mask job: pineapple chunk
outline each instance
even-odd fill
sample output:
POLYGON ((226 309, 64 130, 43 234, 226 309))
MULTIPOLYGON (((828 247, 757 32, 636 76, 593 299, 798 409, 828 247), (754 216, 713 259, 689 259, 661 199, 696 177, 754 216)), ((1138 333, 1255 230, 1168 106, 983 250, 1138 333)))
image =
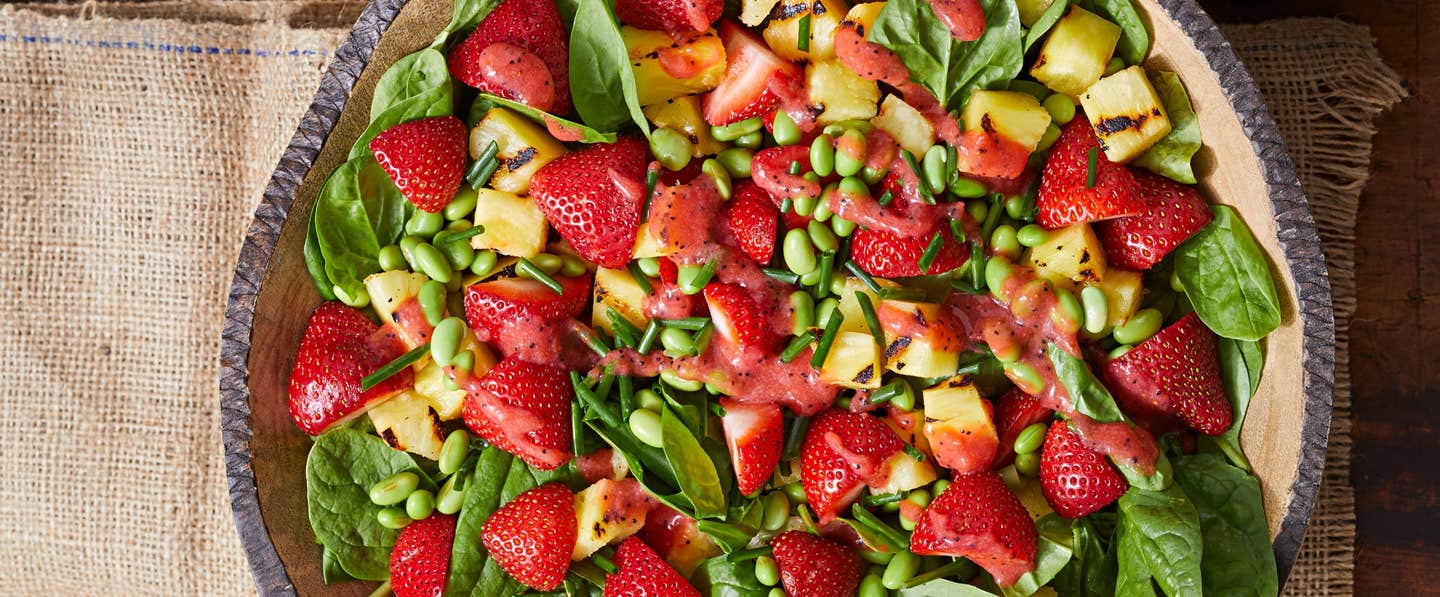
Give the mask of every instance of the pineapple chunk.
POLYGON ((835 58, 834 41, 835 33, 849 7, 843 0, 782 0, 775 9, 763 35, 768 46, 780 57, 793 62, 811 61, 816 62, 835 58), (804 15, 810 15, 810 36, 808 52, 798 48, 800 21, 804 15))
POLYGON ((643 113, 657 127, 668 128, 686 135, 692 144, 692 156, 697 157, 717 154, 728 146, 713 139, 710 131, 711 127, 703 118, 700 96, 691 95, 676 98, 644 108, 643 113))
POLYGON ((823 111, 817 116, 816 124, 823 125, 846 120, 862 120, 874 117, 880 94, 877 83, 860 77, 836 59, 811 64, 807 69, 807 76, 810 106, 823 111))
POLYGON ((982 397, 968 375, 955 377, 923 391, 923 400, 926 424, 924 430, 937 462, 959 474, 964 474, 988 470, 998 449, 999 441, 990 403, 982 397))
POLYGON ((640 225, 637 232, 636 242, 631 256, 636 259, 663 257, 673 254, 677 249, 672 246, 662 245, 657 237, 650 233, 649 222, 640 225))
POLYGON ((365 278, 364 282, 372 304, 381 321, 387 322, 394 321, 393 313, 405 302, 418 296, 420 289, 429 279, 423 274, 396 270, 373 274, 365 278))
MULTIPOLYGON (((466 393, 463 389, 449 389, 445 382, 444 368, 430 364, 416 373, 414 391, 426 398, 429 403, 441 420, 452 420, 460 415, 466 393)), ((477 357, 477 369, 481 365, 477 357)), ((486 364, 485 371, 492 365, 486 364)), ((486 349, 485 354, 490 355, 490 351, 486 349)), ((493 355, 491 359, 493 364, 493 355)))
POLYGON ((1051 30, 1030 72, 1033 77, 1053 90, 1073 98, 1077 97, 1102 77, 1121 35, 1120 27, 1103 18, 1072 4, 1051 30))
POLYGON ((1017 0, 1017 6, 1021 23, 1026 27, 1031 27, 1050 7, 1055 0, 1017 0))
POLYGON ((871 28, 885 4, 884 2, 865 2, 852 7, 845 17, 843 23, 850 23, 858 27, 861 32, 868 32, 871 28))
POLYGON ((872 335, 867 332, 841 332, 836 335, 831 349, 820 370, 820 381, 854 389, 879 389, 882 373, 881 352, 872 335))
POLYGON ((723 43, 713 29, 677 41, 665 32, 644 30, 626 26, 621 31, 634 72, 639 103, 643 106, 661 104, 669 100, 684 96, 703 93, 715 88, 723 78, 726 65, 726 56, 723 43))
POLYGON ((1080 223, 1056 230, 1050 231, 1045 242, 1028 250, 1023 263, 1034 268, 1040 277, 1069 290, 1073 290, 1075 283, 1096 282, 1104 279, 1106 272, 1105 254, 1100 242, 1088 224, 1080 223))
POLYGON ((920 112, 898 97, 891 95, 886 97, 880 106, 879 113, 872 121, 873 125, 891 135, 902 148, 917 156, 921 156, 935 143, 935 133, 931 122, 920 112))
POLYGON ((392 448, 413 453, 432 460, 438 459, 443 440, 440 429, 440 418, 425 397, 415 392, 403 392, 370 409, 368 413, 377 433, 392 448))
POLYGON ((947 333, 937 327, 930 327, 925 323, 939 321, 944 315, 940 304, 885 300, 877 308, 883 322, 895 318, 911 318, 918 324, 918 332, 903 336, 895 336, 887 331, 886 361, 888 370, 904 375, 923 378, 933 378, 953 375, 959 367, 960 347, 958 342, 942 337, 947 333))
POLYGON ((938 476, 934 467, 928 458, 924 460, 918 460, 903 451, 892 456, 883 466, 889 472, 883 485, 871 488, 872 493, 880 494, 907 491, 925 486, 936 480, 938 476))
POLYGON ((647 323, 643 305, 646 294, 628 271, 605 268, 598 268, 595 272, 593 294, 592 327, 612 332, 608 309, 612 308, 629 322, 643 329, 647 323))
POLYGON ((527 198, 509 192, 481 188, 478 193, 474 224, 484 226, 484 233, 472 237, 471 244, 476 250, 489 249, 504 255, 527 258, 536 256, 545 249, 548 230, 548 224, 540 208, 527 198))
POLYGON ((643 527, 652 500, 633 478, 620 481, 603 479, 575 495, 575 504, 578 526, 577 540, 572 553, 572 560, 578 561, 588 557, 605 545, 619 541, 636 533, 643 527))
POLYGON ((768 17, 779 0, 742 0, 742 5, 739 18, 742 23, 749 27, 757 27, 768 17))
POLYGON ((1028 152, 1034 151, 1051 123, 1051 116, 1034 96, 1023 92, 978 90, 973 92, 963 110, 962 119, 966 130, 992 131, 1024 148, 1028 152))
MULTIPOLYGON (((874 291, 857 278, 853 277, 845 277, 836 310, 844 317, 838 329, 839 332, 862 332, 868 335, 870 331, 866 321, 856 293, 863 293, 869 297, 873 305, 878 305, 880 300, 874 291)), ((888 280, 876 278, 877 284, 883 287, 898 287, 898 284, 888 280)), ((823 327, 822 321, 817 327, 823 327)))
POLYGON ((1099 287, 1107 298, 1109 319, 1106 326, 1113 327, 1122 325, 1137 311, 1143 298, 1143 280, 1140 272, 1110 267, 1105 273, 1105 277, 1094 285, 1099 287))
POLYGON ((1083 94, 1080 101, 1108 158, 1115 163, 1124 163, 1138 156, 1168 134, 1172 128, 1171 122, 1159 97, 1142 67, 1137 65, 1124 69, 1093 84, 1083 94))
POLYGON ((469 149, 471 157, 479 157, 492 140, 497 144, 499 165, 489 182, 489 187, 502 191, 518 194, 528 194, 530 179, 542 166, 566 153, 566 147, 551 136, 544 128, 508 109, 497 107, 488 111, 484 117, 470 132, 469 149))

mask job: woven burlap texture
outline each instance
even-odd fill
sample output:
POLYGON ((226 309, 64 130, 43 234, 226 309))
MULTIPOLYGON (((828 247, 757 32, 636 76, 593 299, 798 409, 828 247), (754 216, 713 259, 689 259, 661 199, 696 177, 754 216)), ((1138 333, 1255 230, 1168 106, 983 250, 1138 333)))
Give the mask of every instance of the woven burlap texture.
MULTIPOLYGON (((116 20, 97 16, 125 14, 124 7, 97 4, 77 18, 0 7, 0 145, 0 165, 10 178, 0 198, 0 291, 0 422, 0 579, 13 594, 232 594, 252 592, 227 504, 215 389, 219 330, 236 250, 271 170, 312 95, 325 61, 343 37, 343 30, 290 28, 324 20, 278 3, 213 3, 189 13, 183 3, 154 3, 149 14, 185 19, 116 20)), ((1353 216, 1367 171, 1372 118, 1402 95, 1396 78, 1378 59, 1366 30, 1332 21, 1304 20, 1226 30, 1264 91, 1303 177, 1332 264, 1340 342, 1335 431, 1320 505, 1286 593, 1296 595, 1350 594, 1354 535, 1353 497, 1349 482, 1349 400, 1344 348, 1346 325, 1353 308, 1353 216)))

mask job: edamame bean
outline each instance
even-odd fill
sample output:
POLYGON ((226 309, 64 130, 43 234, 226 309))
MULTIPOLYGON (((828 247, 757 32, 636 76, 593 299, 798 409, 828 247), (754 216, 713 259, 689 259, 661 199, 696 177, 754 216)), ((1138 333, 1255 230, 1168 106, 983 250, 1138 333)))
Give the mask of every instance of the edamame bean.
POLYGON ((846 129, 835 141, 835 162, 834 173, 844 177, 851 177, 860 174, 864 169, 865 163, 868 159, 868 141, 864 133, 854 129, 846 129))
POLYGON ((1018 259, 1021 252, 1021 246, 1017 239, 1017 234, 1015 228, 1007 224, 1001 224, 995 228, 991 235, 990 244, 996 253, 1004 256, 1010 259, 1018 259))
POLYGON ((660 272, 660 268, 658 260, 655 258, 642 258, 637 260, 637 266, 644 275, 654 278, 659 276, 660 272))
POLYGON ((647 388, 637 391, 635 395, 636 403, 640 408, 650 410, 658 413, 664 406, 664 401, 656 392, 647 388))
POLYGON ((906 497, 906 500, 921 508, 924 508, 928 506, 932 500, 932 497, 929 491, 923 488, 913 489, 906 497))
POLYGON ((976 222, 983 222, 988 214, 988 205, 987 201, 977 200, 966 203, 966 210, 971 219, 976 222))
POLYGON ((427 518, 435 511, 435 495, 427 490, 421 489, 414 492, 406 499, 405 506, 405 511, 408 517, 414 520, 422 520, 427 518))
POLYGON ((414 263, 418 270, 427 275, 433 280, 443 283, 449 283, 454 275, 448 260, 435 246, 422 242, 417 244, 411 252, 414 263))
POLYGON ((837 192, 838 188, 838 183, 830 183, 822 193, 811 215, 812 219, 816 221, 823 222, 828 221, 833 214, 831 211, 828 200, 832 193, 837 192))
MULTIPOLYGON (((451 280, 447 283, 445 285, 447 292, 454 293, 458 293, 464 284, 462 277, 458 275, 454 275, 451 280)), ((463 311, 455 311, 459 313, 463 311)))
POLYGON ((403 509, 396 507, 389 507, 381 510, 377 515, 377 519, 379 523, 387 528, 396 530, 404 528, 413 521, 408 517, 403 509))
POLYGON ((1006 214, 1013 219, 1023 221, 1029 221, 1033 220, 1034 198, 1023 194, 1008 197, 1004 203, 1004 207, 1006 214))
POLYGON ((1151 308, 1147 308, 1138 311, 1122 324, 1114 328, 1112 334, 1118 344, 1131 345, 1138 345, 1158 332, 1163 324, 1163 314, 1158 310, 1151 308))
POLYGON ((438 325, 444 317, 446 309, 446 290, 445 285, 434 280, 429 280, 422 285, 418 293, 417 300, 427 321, 433 326, 438 325))
POLYGON ((565 255, 561 258, 563 262, 559 274, 565 277, 577 277, 585 274, 588 268, 586 264, 581 258, 571 255, 565 255))
POLYGON ((390 506, 401 503, 413 492, 418 488, 419 478, 415 473, 406 471, 398 473, 379 482, 369 489, 369 496, 373 504, 381 506, 390 506))
POLYGON ((829 176, 834 172, 835 162, 835 150, 832 137, 827 134, 821 134, 812 141, 809 156, 812 170, 820 176, 829 176))
POLYGON ((909 383, 903 383, 901 387, 901 392, 890 400, 890 404, 896 408, 907 412, 915 409, 915 396, 913 388, 909 383))
POLYGON ((1119 57, 1112 57, 1112 58, 1107 65, 1104 76, 1110 76, 1124 69, 1126 66, 1123 60, 1119 57))
POLYGON ((1185 287, 1183 282, 1178 275, 1178 270, 1172 270, 1169 279, 1169 284, 1171 289, 1176 292, 1181 293, 1185 292, 1185 287))
POLYGON ((862 579, 858 592, 858 597, 887 597, 888 593, 886 589, 883 585, 882 577, 875 574, 869 574, 862 579))
POLYGON ((478 193, 467 185, 462 185, 460 189, 450 203, 446 205, 442 212, 445 219, 451 221, 464 219, 475 213, 478 200, 478 193))
POLYGON ((800 277, 799 281, 802 286, 811 287, 817 286, 820 280, 821 272, 818 268, 800 277))
POLYGON ((482 278, 488 277, 494 270, 498 262, 498 256, 494 251, 488 250, 484 250, 476 253, 476 255, 470 266, 469 271, 473 274, 482 278))
POLYGON ((473 371, 475 363, 475 353, 469 350, 465 350, 458 353, 451 361, 451 365, 460 371, 469 372, 473 371))
POLYGON ((1024 80, 1014 80, 1008 86, 1011 91, 1020 91, 1031 95, 1042 101, 1050 95, 1051 91, 1045 85, 1035 82, 1024 80))
POLYGON ((406 222, 405 230, 407 234, 419 236, 425 238, 433 237, 437 233, 444 228, 445 221, 442 215, 438 213, 432 213, 421 210, 417 210, 413 216, 406 222))
POLYGON ((823 299, 816 305, 816 318, 815 322, 817 327, 825 327, 829 319, 836 311, 838 307, 838 300, 834 297, 823 299))
MULTIPOLYGON (((877 565, 883 565, 889 562, 894 557, 894 552, 884 552, 867 549, 863 549, 858 551, 862 559, 869 563, 877 565)), ((879 577, 877 573, 876 577, 878 582, 879 577)))
POLYGON ((660 415, 654 411, 646 409, 637 409, 631 413, 628 423, 631 431, 638 440, 653 447, 659 448, 663 446, 663 438, 660 415))
POLYGON ((973 179, 962 176, 956 176, 950 185, 950 192, 962 198, 970 198, 970 199, 982 197, 987 193, 987 189, 984 184, 973 179))
POLYGON ((1109 358, 1113 360, 1122 357, 1135 348, 1131 345, 1120 345, 1109 352, 1109 358))
POLYGON ((867 120, 853 119, 849 119, 827 125, 823 130, 824 133, 836 137, 843 135, 846 130, 854 129, 863 134, 869 132, 873 127, 872 123, 867 120))
POLYGON ((1042 227, 1036 224, 1027 224, 1018 230, 1016 234, 1016 240, 1022 245, 1026 247, 1033 247, 1041 245, 1048 240, 1048 232, 1042 227))
POLYGON ((710 176, 714 183, 718 192, 722 198, 727 200, 731 198, 733 189, 731 177, 727 169, 717 159, 711 158, 705 160, 702 164, 702 173, 710 176))
POLYGON ((760 131, 763 127, 763 120, 759 117, 755 117, 726 125, 711 127, 711 135, 717 140, 727 142, 734 141, 745 135, 760 131))
POLYGON ((779 587, 774 587, 767 593, 766 597, 787 597, 787 596, 783 589, 779 587))
POLYGON ((772 125, 772 134, 776 141, 777 145, 786 146, 798 144, 801 140, 801 133, 795 121, 782 109, 776 112, 772 125))
POLYGON ((862 180, 853 176, 847 176, 839 182, 837 189, 840 193, 856 197, 868 197, 870 193, 868 188, 862 180))
POLYGON ((924 181, 932 193, 942 193, 946 188, 947 177, 946 166, 947 149, 942 145, 934 145, 927 150, 923 158, 922 167, 924 181))
POLYGON ((778 566, 773 557, 767 556, 760 556, 755 561, 755 576, 757 581, 767 586, 776 586, 779 582, 779 573, 778 566))
POLYGON ((1087 286, 1081 289, 1079 298, 1082 306, 1084 317, 1084 330, 1092 334, 1097 334, 1104 330, 1109 321, 1108 300, 1102 289, 1095 286, 1087 286))
POLYGON ((345 291, 343 287, 339 285, 335 285, 332 289, 338 300, 351 307, 358 308, 364 308, 370 304, 370 296, 367 289, 363 285, 358 287, 353 295, 345 291))
POLYGON ((1072 331, 1078 331, 1083 324, 1085 318, 1083 308, 1078 298, 1070 291, 1064 288, 1056 287, 1054 291, 1056 296, 1056 307, 1052 315, 1055 320, 1064 323, 1063 328, 1072 331))
POLYGON ((458 477, 452 476, 442 485, 436 499, 436 510, 441 513, 449 515, 457 513, 463 505, 464 499, 464 492, 455 490, 454 487, 458 477))
POLYGON ((1045 98, 1042 104, 1045 109, 1050 115, 1054 123, 1062 126, 1069 123, 1074 117, 1076 113, 1076 107, 1074 101, 1069 97, 1063 94, 1055 93, 1045 98))
POLYGON ((682 391, 694 392, 702 389, 704 384, 700 381, 686 379, 681 377, 673 371, 668 370, 662 370, 659 376, 661 380, 670 386, 682 391))
POLYGON ((902 550, 897 553, 886 566, 882 579, 882 583, 885 588, 892 590, 897 590, 903 587, 906 581, 913 577, 919 569, 920 561, 919 556, 907 550, 902 550))
POLYGON ((810 237, 812 243, 816 249, 822 252, 834 252, 838 250, 839 246, 839 240, 837 236, 829 226, 822 222, 816 221, 812 221, 807 224, 807 231, 810 237))
POLYGON ((402 251, 398 245, 393 244, 384 246, 378 255, 378 260, 383 271, 394 271, 406 269, 408 265, 405 259, 402 251))
POLYGON ((800 482, 793 482, 781 487, 792 504, 803 504, 807 502, 807 497, 804 491, 803 486, 800 482))
POLYGON ((1044 151, 1050 149, 1059 138, 1063 131, 1052 122, 1046 129, 1037 145, 1036 151, 1044 151))
POLYGON ((564 265, 564 261, 560 256, 548 253, 542 253, 530 259, 531 263, 548 275, 556 275, 564 265))
POLYGON ((818 203, 818 199, 814 197, 804 196, 800 196, 793 199, 792 205, 794 212, 798 215, 808 217, 812 215, 818 203))
POLYGON ((794 273, 802 276, 816 270, 817 260, 812 243, 805 229, 796 228, 788 231, 783 239, 782 254, 787 267, 794 273))
POLYGON ((888 169, 867 166, 861 170, 860 178, 868 185, 872 185, 880 183, 888 173, 888 169))
POLYGON ((1011 272, 1011 265, 1008 259, 997 256, 989 259, 985 265, 985 281, 992 295, 1001 300, 1009 302, 1004 293, 1004 284, 1011 272))
POLYGON ((1022 362, 1004 363, 1004 372, 1016 385, 1020 389, 1026 393, 1035 395, 1043 391, 1045 384, 1037 371, 1031 366, 1022 362))
POLYGON ((838 236, 842 238, 847 238, 854 232, 857 226, 854 222, 835 215, 830 221, 831 229, 838 236))
POLYGON ((783 491, 774 491, 767 495, 761 527, 765 530, 774 532, 784 527, 789 517, 790 511, 790 502, 783 491))
POLYGON ((676 284, 682 292, 687 295, 699 294, 709 282, 713 276, 713 271, 703 266, 693 266, 688 265, 678 267, 676 284))
POLYGON ((675 171, 684 168, 692 158, 693 147, 686 136, 670 128, 661 127, 656 129, 651 133, 649 143, 651 151, 657 161, 668 170, 675 171))
POLYGON ((794 291, 789 297, 789 303, 793 313, 792 335, 799 336, 815 325, 815 302, 809 293, 804 291, 794 291))
POLYGON ((1038 453, 1033 452, 1020 453, 1015 456, 1015 467, 1017 472, 1028 477, 1033 477, 1038 475, 1040 457, 1038 453))
POLYGON ((743 178, 750 177, 752 172, 751 164, 755 151, 741 147, 735 147, 721 151, 716 158, 732 177, 738 177, 743 178))
POLYGON ((453 233, 466 231, 470 229, 475 225, 467 219, 462 218, 450 222, 445 226, 444 230, 453 233))
POLYGON ((469 433, 463 429, 458 429, 451 432, 443 442, 437 463, 439 471, 445 475, 451 475, 460 470, 469 452, 471 440, 469 433))
POLYGON ((1018 435, 1013 445, 1014 452, 1017 454, 1023 454, 1038 451, 1042 445, 1049 427, 1044 423, 1034 423, 1024 428, 1018 435))
POLYGON ((742 136, 734 140, 734 145, 744 148, 752 149, 757 149, 763 144, 764 136, 762 132, 757 131, 742 136))
POLYGON ((476 253, 467 240, 449 241, 450 232, 443 231, 435 236, 436 246, 443 254, 453 270, 458 271, 463 271, 468 268, 473 261, 476 253))
POLYGON ((680 355, 688 355, 694 352, 695 347, 691 335, 684 330, 677 328, 673 328, 667 327, 662 330, 660 336, 661 343, 667 353, 672 353, 680 355))
POLYGON ((447 317, 436 325, 431 337, 430 347, 432 359, 441 366, 448 366, 456 354, 465 332, 465 325, 463 320, 457 317, 447 317))

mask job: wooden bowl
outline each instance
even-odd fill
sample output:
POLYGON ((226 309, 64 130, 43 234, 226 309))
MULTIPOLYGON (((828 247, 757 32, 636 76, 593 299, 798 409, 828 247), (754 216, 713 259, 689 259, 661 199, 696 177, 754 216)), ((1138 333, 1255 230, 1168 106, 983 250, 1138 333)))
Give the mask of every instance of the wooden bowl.
MULTIPOLYGON (((318 301, 303 263, 302 248, 310 206, 327 174, 338 165, 366 124, 373 86, 386 68, 397 59, 428 44, 448 21, 452 0, 372 0, 336 56, 294 138, 283 155, 247 235, 231 287, 222 342, 221 406, 228 479, 236 523, 261 595, 367 594, 370 588, 359 582, 327 587, 321 582, 321 552, 307 521, 304 466, 311 440, 293 426, 286 407, 288 373, 308 316, 318 301)), ((1294 563, 1320 483, 1330 421, 1334 340, 1330 289, 1316 228, 1285 146, 1249 74, 1213 22, 1192 0, 1142 0, 1155 40, 1151 62, 1179 73, 1190 92, 1206 139, 1196 168, 1208 198, 1237 207, 1269 253, 1284 307, 1284 323, 1268 340, 1263 381, 1246 419, 1242 443, 1260 478, 1282 582, 1294 563)))

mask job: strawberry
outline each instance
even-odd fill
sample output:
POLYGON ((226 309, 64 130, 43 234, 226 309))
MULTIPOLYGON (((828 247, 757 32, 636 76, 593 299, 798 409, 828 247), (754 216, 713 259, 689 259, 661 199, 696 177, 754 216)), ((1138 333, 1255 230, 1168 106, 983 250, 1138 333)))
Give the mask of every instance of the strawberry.
POLYGON ((438 514, 413 522, 402 530, 391 553, 389 570, 392 590, 397 597, 442 597, 447 577, 456 526, 456 516, 438 514))
POLYGON ((872 275, 886 278, 941 274, 958 268, 968 259, 946 225, 937 225, 928 233, 922 236, 906 237, 878 229, 860 228, 854 234, 852 245, 852 258, 858 266, 872 275), (919 262, 924 253, 937 234, 942 236, 941 248, 925 272, 921 272, 919 262))
POLYGON ((772 199, 766 191, 751 182, 738 182, 734 188, 733 199, 727 210, 727 219, 730 232, 740 249, 760 265, 768 265, 773 256, 776 239, 776 224, 779 213, 772 199))
POLYGON ((1194 430, 1213 436, 1225 432, 1232 424, 1232 412, 1220 378, 1216 336, 1193 311, 1122 356, 1106 363, 1102 370, 1104 381, 1124 410, 1135 413, 1142 418, 1156 415, 1178 419, 1194 430))
POLYGON ((388 175, 405 198, 421 210, 436 214, 449 203, 459 189, 464 174, 468 133, 463 122, 454 115, 421 119, 396 125, 382 131, 370 141, 369 147, 378 163, 388 175))
POLYGON ((644 185, 646 146, 633 138, 620 137, 614 144, 593 144, 579 151, 567 154, 546 164, 531 179, 530 196, 542 210, 550 223, 581 256, 594 263, 611 268, 622 268, 629 261, 639 227, 639 209, 644 197, 644 185))
POLYGON ((578 532, 574 494, 563 484, 551 483, 524 492, 492 513, 481 529, 482 544, 488 553, 505 572, 526 586, 541 591, 554 590, 562 584, 570 563, 578 532))
POLYGON ((822 188, 818 183, 806 179, 800 174, 791 174, 791 168, 798 164, 800 172, 810 171, 809 151, 807 146, 792 145, 764 149, 756 153, 751 161, 752 169, 752 181, 767 193, 776 206, 780 203, 780 198, 817 197, 821 196, 822 188))
POLYGON ((921 555, 943 555, 968 558, 991 574, 1001 587, 1012 586, 1021 576, 1034 568, 1038 546, 1037 530, 1026 509, 995 472, 981 472, 955 476, 950 486, 925 509, 911 537, 911 551, 921 555))
POLYGON ((762 488, 773 472, 780 459, 784 435, 782 412, 777 404, 745 403, 722 397, 720 404, 725 412, 722 421, 727 447, 731 456, 741 495, 752 495, 762 488))
POLYGON ((568 38, 554 0, 505 0, 495 7, 466 39, 452 49, 447 59, 449 69, 455 78, 479 90, 519 101, 523 98, 512 96, 512 85, 504 84, 506 79, 525 77, 514 68, 499 72, 490 67, 496 62, 481 57, 491 45, 502 44, 516 47, 539 58, 547 68, 552 91, 552 99, 548 108, 534 107, 557 114, 570 113, 568 38))
POLYGON ((1138 215, 1110 220, 1097 224, 1096 231, 1105 248, 1108 263, 1113 266, 1142 270, 1150 269, 1171 251, 1210 222, 1213 216, 1206 202, 1193 187, 1182 185, 1167 178, 1138 169, 1134 174, 1145 207, 1138 215))
POLYGON ((700 597, 700 593, 672 568, 652 549, 640 539, 632 536, 623 541, 617 549, 613 562, 618 568, 617 572, 607 575, 603 595, 607 597, 700 597))
POLYGON ((801 481, 809 503, 815 510, 822 524, 834 519, 853 503, 866 483, 883 480, 885 461, 903 449, 903 442, 884 422, 874 416, 831 408, 812 419, 801 449, 801 481))
POLYGON ((761 39, 742 25, 730 19, 722 19, 717 27, 724 46, 727 59, 725 74, 716 88, 703 97, 702 104, 706 121, 715 127, 730 124, 772 112, 781 105, 781 97, 774 89, 803 82, 803 69, 773 53, 761 39))
POLYGON ((337 424, 346 422, 387 398, 413 386, 413 372, 406 368, 365 392, 360 389, 362 378, 408 351, 393 325, 377 326, 361 311, 336 301, 322 303, 312 313, 297 352, 289 383, 288 405, 293 421, 306 434, 316 435, 337 424))
POLYGON ((714 21, 720 18, 724 5, 723 0, 617 0, 615 5, 616 15, 622 23, 641 29, 662 30, 675 34, 706 31, 714 21))
POLYGON ((490 341, 499 337, 515 320, 534 318, 547 322, 553 322, 579 316, 590 299, 590 277, 586 275, 572 278, 558 277, 554 278, 561 284, 563 293, 558 295, 539 281, 516 278, 508 278, 472 285, 465 289, 465 315, 470 326, 482 341, 490 341))
POLYGON ((778 338, 770 329, 766 307, 754 298, 749 291, 739 285, 713 282, 704 287, 704 295, 717 335, 740 354, 751 355, 769 355, 776 347, 778 338))
POLYGON ((994 419, 999 439, 999 446, 991 468, 1000 468, 1010 463, 1014 455, 1014 442, 1022 431, 1030 425, 1050 421, 1053 411, 1045 407, 1037 397, 1026 394, 1017 389, 1012 389, 994 402, 994 419))
POLYGON ((1140 197, 1140 190, 1129 170, 1107 158, 1087 119, 1082 117, 1074 119, 1063 128, 1061 136, 1052 148, 1043 171, 1037 199, 1037 223, 1048 229, 1055 229, 1073 224, 1136 215, 1145 210, 1145 204, 1140 197), (1096 163, 1093 186, 1087 187, 1089 155, 1096 155, 1096 163))
POLYGON ((1114 502, 1128 489, 1128 484, 1100 453, 1083 444, 1079 436, 1071 430, 1066 421, 1056 421, 1051 424, 1042 449, 1039 476, 1043 495, 1052 508, 1063 517, 1073 519, 1089 515, 1114 502))
POLYGON ((790 530, 772 538, 771 544, 785 593, 789 597, 825 597, 854 595, 861 581, 863 562, 853 547, 822 538, 804 531, 790 530))
POLYGON ((985 30, 986 16, 979 0, 945 0, 941 2, 933 3, 936 15, 945 25, 954 39, 963 42, 968 42, 978 40, 985 30))
POLYGON ((506 357, 492 368, 472 387, 468 387, 462 412, 465 424, 489 443, 519 457, 527 463, 541 470, 553 470, 572 458, 571 401, 575 395, 566 370, 557 366, 531 363, 512 357, 506 357))

